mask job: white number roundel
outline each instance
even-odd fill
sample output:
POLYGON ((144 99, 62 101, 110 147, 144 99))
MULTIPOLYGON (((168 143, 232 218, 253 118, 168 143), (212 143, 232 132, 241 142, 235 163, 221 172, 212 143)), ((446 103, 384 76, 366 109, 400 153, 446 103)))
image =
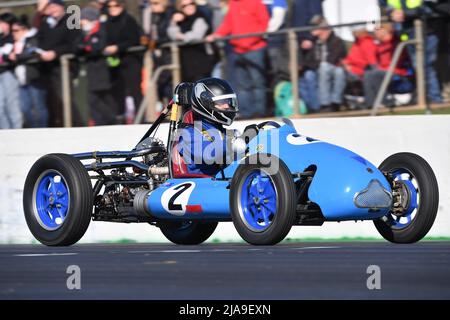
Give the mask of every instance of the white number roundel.
POLYGON ((165 211, 171 214, 178 216, 183 216, 186 212, 186 205, 188 204, 189 198, 191 194, 195 187, 195 183, 191 181, 180 183, 171 187, 164 192, 161 197, 161 203, 165 211))
POLYGON ((320 142, 320 141, 313 139, 310 138, 296 133, 291 133, 293 134, 289 134, 286 138, 287 142, 293 145, 303 145, 320 142))

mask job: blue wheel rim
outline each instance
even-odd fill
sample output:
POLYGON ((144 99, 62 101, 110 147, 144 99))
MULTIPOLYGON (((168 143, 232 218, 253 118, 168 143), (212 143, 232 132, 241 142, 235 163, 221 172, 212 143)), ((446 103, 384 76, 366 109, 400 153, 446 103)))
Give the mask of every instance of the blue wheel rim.
POLYGON ((398 169, 392 172, 394 181, 399 181, 403 182, 406 187, 408 191, 409 196, 408 207, 404 209, 404 213, 400 216, 390 213, 388 216, 388 221, 392 228, 397 229, 402 229, 410 225, 416 216, 419 208, 420 200, 420 192, 417 181, 412 173, 405 169, 398 169))
POLYGON ((239 211, 241 218, 246 226, 251 230, 255 232, 261 232, 267 230, 273 222, 277 212, 277 201, 278 197, 272 180, 270 176, 262 170, 258 169, 250 172, 244 179, 240 187, 239 206, 239 211))
POLYGON ((67 217, 70 203, 70 194, 66 182, 61 174, 54 170, 47 170, 39 177, 35 185, 33 195, 34 209, 36 218, 40 225, 45 229, 51 231, 59 229, 63 224, 67 217))

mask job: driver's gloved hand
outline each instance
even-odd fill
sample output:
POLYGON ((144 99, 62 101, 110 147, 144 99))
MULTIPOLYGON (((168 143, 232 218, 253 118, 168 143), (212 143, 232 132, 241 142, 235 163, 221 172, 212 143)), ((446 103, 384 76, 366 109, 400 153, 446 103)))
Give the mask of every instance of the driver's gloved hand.
POLYGON ((245 152, 246 154, 248 148, 246 143, 245 140, 239 137, 236 137, 232 139, 232 150, 234 154, 239 155, 245 155, 245 152))
POLYGON ((248 150, 247 144, 246 144, 245 140, 241 138, 241 133, 237 130, 226 130, 226 139, 227 143, 226 150, 226 163, 230 163, 243 157, 244 157, 248 150))

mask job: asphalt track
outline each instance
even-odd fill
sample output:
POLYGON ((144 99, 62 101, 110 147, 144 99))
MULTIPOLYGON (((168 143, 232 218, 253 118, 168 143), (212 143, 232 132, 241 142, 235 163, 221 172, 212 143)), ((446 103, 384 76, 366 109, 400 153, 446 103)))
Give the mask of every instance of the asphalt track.
POLYGON ((422 299, 450 299, 450 242, 438 242, 426 241, 411 245, 396 245, 385 242, 350 242, 281 244, 273 247, 256 247, 243 244, 208 244, 188 247, 162 244, 91 244, 60 248, 50 248, 39 245, 0 245, 0 299, 202 299, 422 299), (67 290, 67 267, 75 264, 81 269, 81 290, 67 290), (381 290, 368 290, 367 285, 369 265, 379 265, 381 273, 381 290))

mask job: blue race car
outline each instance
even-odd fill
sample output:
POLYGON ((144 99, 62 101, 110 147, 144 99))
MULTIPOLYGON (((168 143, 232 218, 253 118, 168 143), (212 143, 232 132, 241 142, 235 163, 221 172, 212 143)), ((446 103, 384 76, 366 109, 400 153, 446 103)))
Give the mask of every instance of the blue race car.
POLYGON ((189 173, 172 139, 179 126, 189 118, 189 109, 180 117, 182 106, 171 102, 132 151, 92 152, 71 155, 63 154, 46 154, 34 164, 26 178, 23 199, 25 217, 30 230, 37 240, 48 246, 67 246, 75 243, 83 236, 91 221, 129 222, 145 222, 159 227, 167 239, 177 244, 200 244, 211 236, 219 222, 232 221, 244 240, 253 245, 273 245, 284 239, 293 225, 321 225, 326 221, 372 220, 380 234, 387 240, 397 243, 413 243, 423 238, 433 225, 437 212, 439 199, 437 181, 431 168, 423 158, 411 153, 397 153, 387 158, 378 168, 362 157, 346 149, 301 135, 289 120, 283 118, 283 123, 269 121, 247 127, 245 131, 245 151, 241 158, 228 165, 215 176, 189 173), (166 144, 153 136, 160 124, 170 116, 169 136, 166 144))

